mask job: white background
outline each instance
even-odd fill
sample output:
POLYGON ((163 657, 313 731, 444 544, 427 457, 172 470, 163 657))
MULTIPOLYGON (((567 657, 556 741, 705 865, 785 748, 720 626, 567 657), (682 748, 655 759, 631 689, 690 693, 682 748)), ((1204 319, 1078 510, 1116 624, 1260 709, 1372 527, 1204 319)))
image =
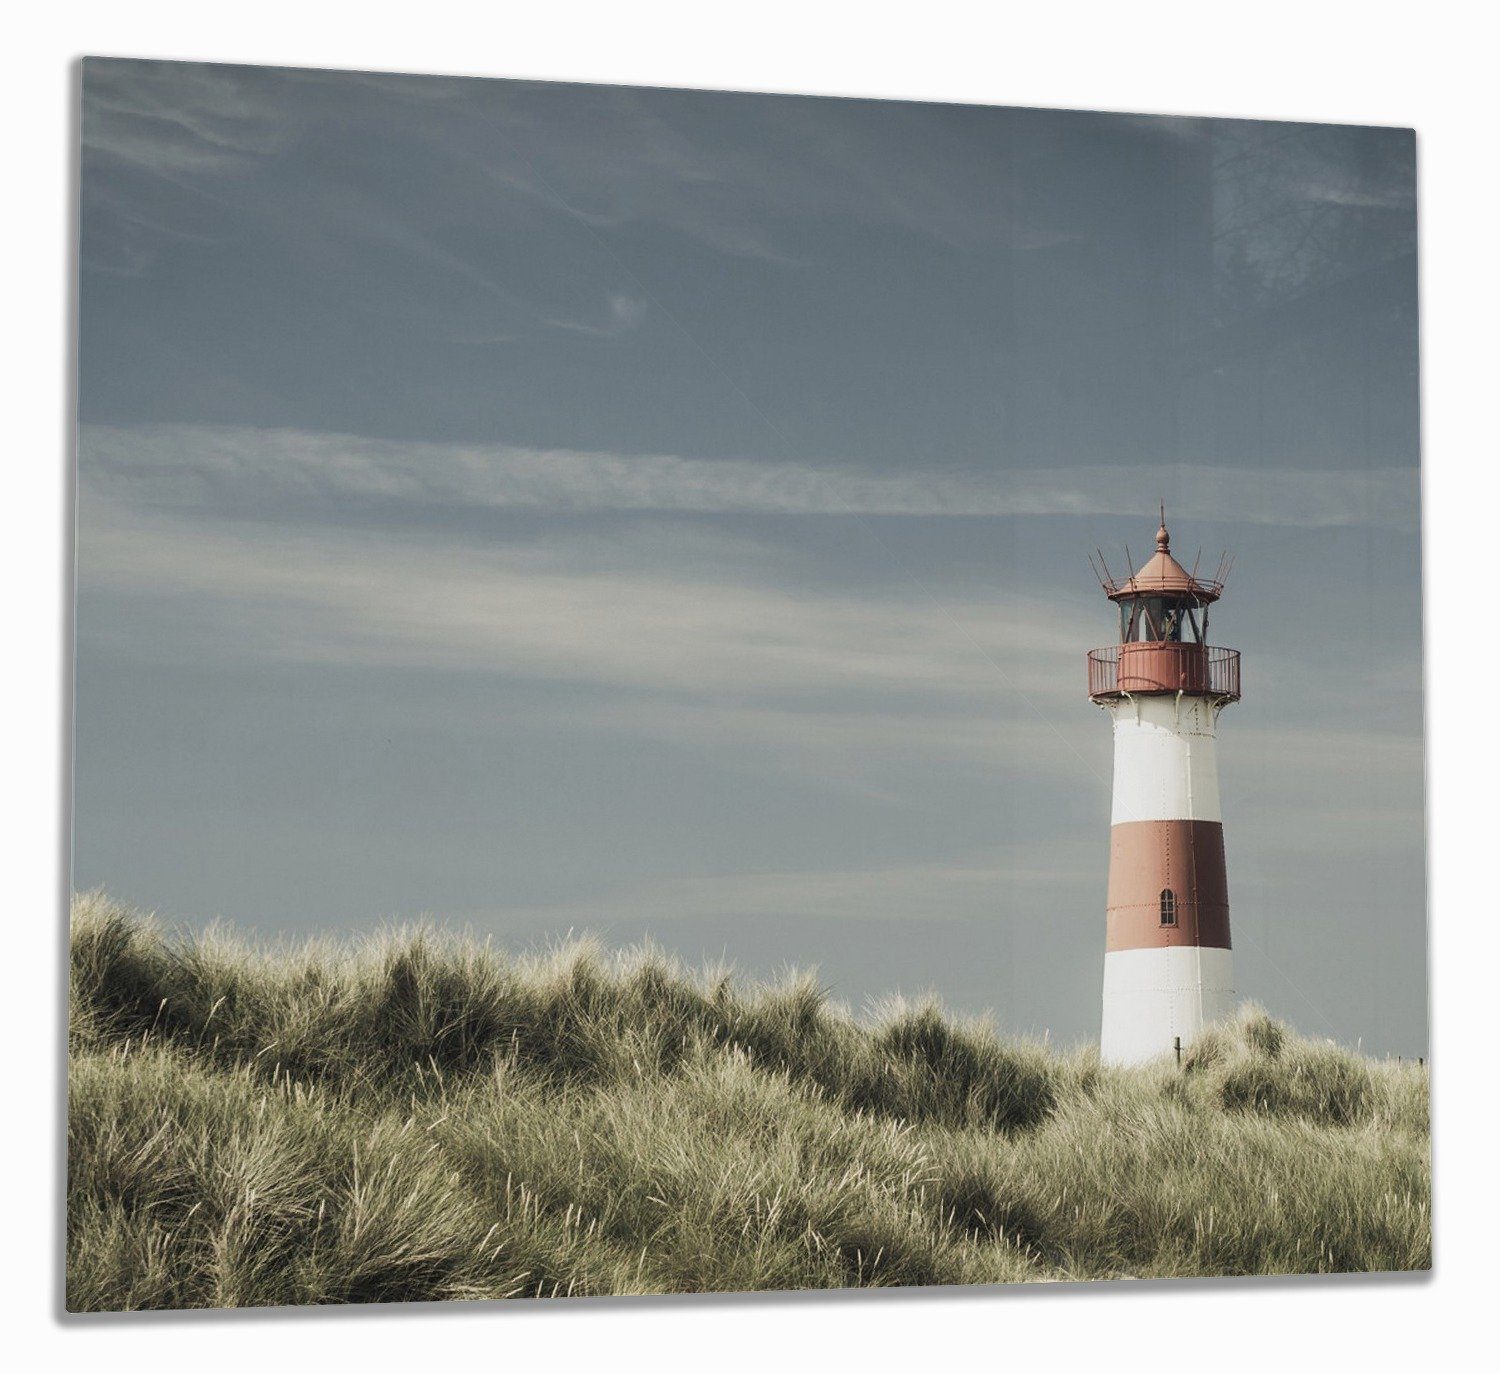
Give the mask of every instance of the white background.
POLYGON ((1496 836, 1497 520, 1494 431, 1496 204, 1494 40, 1478 5, 1069 3, 1014 12, 996 4, 696 3, 459 4, 194 3, 17 8, 6 23, 3 303, 4 411, 4 720, 5 1066, 18 1081, 3 1097, 6 1347, 17 1367, 235 1370, 357 1364, 363 1368, 839 1368, 1078 1367, 1091 1360, 1154 1372, 1203 1361, 1216 1369, 1394 1367, 1474 1363, 1494 1341, 1481 1324, 1496 1274, 1495 1097, 1496 836), (1419 133, 1434 1041, 1437 1149, 1437 1277, 1427 1280, 1244 1281, 819 1297, 530 1304, 236 1316, 62 1319, 59 1311, 61 943, 66 610, 76 59, 84 53, 1410 125, 1419 133))

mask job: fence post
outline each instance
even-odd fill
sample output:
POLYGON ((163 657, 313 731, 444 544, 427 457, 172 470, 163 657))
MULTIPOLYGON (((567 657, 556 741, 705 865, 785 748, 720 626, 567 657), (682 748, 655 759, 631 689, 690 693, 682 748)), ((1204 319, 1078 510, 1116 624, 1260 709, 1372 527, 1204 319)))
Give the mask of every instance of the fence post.
POLYGON ((1182 1051, 1182 1044, 1180 1035, 1174 1037, 1173 1047, 1177 1066, 1181 1067, 1182 1051))

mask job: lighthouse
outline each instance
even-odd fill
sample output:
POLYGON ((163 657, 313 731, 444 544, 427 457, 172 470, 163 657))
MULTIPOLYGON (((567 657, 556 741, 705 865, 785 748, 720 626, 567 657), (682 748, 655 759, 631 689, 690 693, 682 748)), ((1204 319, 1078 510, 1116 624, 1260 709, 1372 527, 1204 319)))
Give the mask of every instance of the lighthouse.
POLYGON ((1142 1063, 1189 1045, 1202 1027, 1231 1011, 1234 1000, 1224 843, 1216 751, 1219 712, 1240 697, 1239 651, 1209 645, 1209 610, 1223 593, 1224 561, 1212 579, 1201 579, 1173 558, 1163 509, 1154 554, 1140 570, 1120 580, 1100 563, 1100 583, 1118 609, 1119 643, 1088 654, 1089 696, 1112 719, 1114 758, 1101 1047, 1102 1060, 1116 1064, 1142 1063))

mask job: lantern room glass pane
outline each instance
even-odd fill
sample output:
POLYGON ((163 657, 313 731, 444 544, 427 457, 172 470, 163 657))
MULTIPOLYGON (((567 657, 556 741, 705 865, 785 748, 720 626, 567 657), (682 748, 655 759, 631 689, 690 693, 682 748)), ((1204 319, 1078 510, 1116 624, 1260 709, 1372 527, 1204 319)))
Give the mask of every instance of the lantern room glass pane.
POLYGON ((1207 643, 1208 607, 1196 604, 1191 598, 1168 596, 1145 596, 1122 600, 1119 604, 1121 642, 1164 642, 1202 644, 1207 643))
POLYGON ((1156 641, 1162 638, 1162 629, 1165 618, 1165 603, 1163 597, 1143 597, 1140 602, 1142 613, 1139 637, 1143 640, 1156 641))

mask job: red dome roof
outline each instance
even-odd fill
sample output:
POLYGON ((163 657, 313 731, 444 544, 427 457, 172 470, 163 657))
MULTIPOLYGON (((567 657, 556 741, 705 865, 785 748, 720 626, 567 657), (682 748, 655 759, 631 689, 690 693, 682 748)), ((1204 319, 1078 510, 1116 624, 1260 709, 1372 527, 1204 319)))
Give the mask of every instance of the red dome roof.
POLYGON ((1217 600, 1222 591, 1222 582, 1201 579, 1188 572, 1170 553, 1170 535, 1163 521, 1156 534, 1156 551, 1141 569, 1127 579, 1105 581, 1105 590, 1110 599, 1119 600, 1138 596, 1171 594, 1191 596, 1201 604, 1217 600))

